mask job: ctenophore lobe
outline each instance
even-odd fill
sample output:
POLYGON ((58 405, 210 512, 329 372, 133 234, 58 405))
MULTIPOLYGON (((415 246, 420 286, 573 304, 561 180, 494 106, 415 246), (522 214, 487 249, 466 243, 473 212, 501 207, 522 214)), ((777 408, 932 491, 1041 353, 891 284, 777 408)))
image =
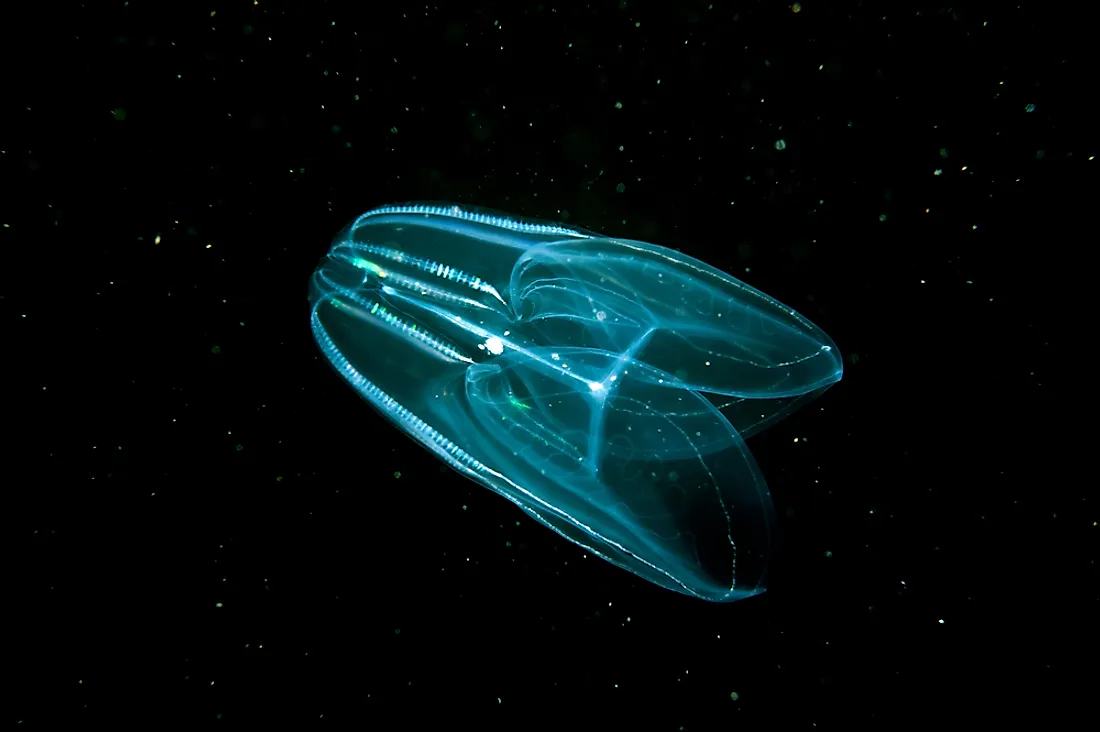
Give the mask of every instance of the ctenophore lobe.
POLYGON ((393 423, 461 473, 509 499, 541 523, 597 555, 665 588, 712 601, 729 601, 761 593, 774 513, 765 482, 744 440, 842 378, 841 355, 827 335, 797 312, 721 271, 678 252, 643 242, 604 237, 579 229, 449 205, 411 204, 381 207, 360 216, 339 234, 311 279, 312 331, 322 352, 351 386, 393 423))

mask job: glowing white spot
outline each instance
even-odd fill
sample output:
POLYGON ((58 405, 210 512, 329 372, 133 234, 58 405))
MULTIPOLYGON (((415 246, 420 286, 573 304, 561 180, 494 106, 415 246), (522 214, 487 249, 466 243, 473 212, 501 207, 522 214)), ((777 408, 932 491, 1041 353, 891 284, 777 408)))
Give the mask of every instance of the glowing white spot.
POLYGON ((498 355, 502 353, 504 349, 503 341, 499 337, 493 336, 488 338, 485 344, 486 349, 493 355, 498 355))
POLYGON ((594 392, 599 391, 603 389, 603 385, 599 382, 595 381, 588 382, 590 389, 594 392))

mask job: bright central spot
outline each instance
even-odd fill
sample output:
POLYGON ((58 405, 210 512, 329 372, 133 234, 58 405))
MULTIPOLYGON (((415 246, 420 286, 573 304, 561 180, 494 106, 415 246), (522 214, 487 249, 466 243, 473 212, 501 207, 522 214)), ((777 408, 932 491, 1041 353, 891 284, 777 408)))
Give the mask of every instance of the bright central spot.
POLYGON ((486 348, 492 355, 500 355, 504 349, 503 341, 499 337, 493 336, 487 339, 485 343, 486 348))

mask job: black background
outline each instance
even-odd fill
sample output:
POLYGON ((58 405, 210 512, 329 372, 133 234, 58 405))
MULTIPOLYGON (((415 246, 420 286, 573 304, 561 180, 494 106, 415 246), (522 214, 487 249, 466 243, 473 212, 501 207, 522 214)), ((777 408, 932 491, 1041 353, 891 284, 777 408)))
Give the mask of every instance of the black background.
POLYGON ((475 728, 896 729, 920 724, 1067 723, 1095 695, 1096 527, 1095 476, 1072 466, 1092 435, 1088 262, 1095 248, 1095 57, 1080 37, 1089 20, 1039 4, 789 3, 178 3, 142 1, 41 6, 33 19, 6 24, 2 300, 10 534, 6 722, 42 726, 72 721, 155 728, 176 722, 322 722, 390 730, 427 718, 475 728), (319 355, 308 330, 307 280, 333 235, 359 213, 385 203, 423 200, 477 205, 675 247, 727 271, 804 313, 833 337, 847 360, 844 380, 807 408, 750 441, 776 502, 781 541, 765 596, 722 606, 672 594, 592 557, 523 516, 512 504, 452 473, 360 401, 319 355))

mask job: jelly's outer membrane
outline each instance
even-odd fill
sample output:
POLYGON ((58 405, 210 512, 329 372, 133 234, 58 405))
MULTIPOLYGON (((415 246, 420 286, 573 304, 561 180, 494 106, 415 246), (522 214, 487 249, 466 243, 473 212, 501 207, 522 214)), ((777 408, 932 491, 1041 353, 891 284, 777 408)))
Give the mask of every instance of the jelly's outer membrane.
POLYGON ((771 497, 744 440, 841 379, 843 361, 829 337, 797 312, 719 270, 673 250, 642 242, 604 237, 578 229, 456 207, 415 205, 382 207, 361 216, 339 235, 311 280, 312 326, 318 345, 340 374, 379 411, 457 470, 511 500, 543 524, 594 553, 663 587, 712 601, 735 600, 761 592, 773 521, 771 497))

